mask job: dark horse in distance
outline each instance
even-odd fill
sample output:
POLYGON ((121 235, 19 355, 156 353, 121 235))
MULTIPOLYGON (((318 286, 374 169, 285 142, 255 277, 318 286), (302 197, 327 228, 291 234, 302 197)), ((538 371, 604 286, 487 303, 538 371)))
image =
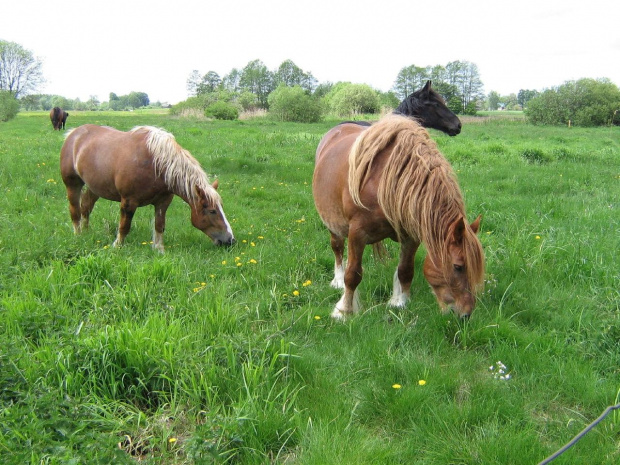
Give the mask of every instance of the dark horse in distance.
MULTIPOLYGON (((439 130, 451 136, 457 136, 461 131, 461 122, 457 116, 447 107, 444 100, 441 95, 431 88, 431 82, 429 79, 423 88, 414 92, 404 99, 392 113, 414 118, 421 126, 439 130)), ((354 124, 367 127, 371 125, 371 122, 361 121, 347 121, 339 124, 354 124)))
POLYGON ((65 129, 65 124, 69 114, 63 110, 59 107, 54 107, 50 112, 50 117, 54 130, 58 130, 65 129))

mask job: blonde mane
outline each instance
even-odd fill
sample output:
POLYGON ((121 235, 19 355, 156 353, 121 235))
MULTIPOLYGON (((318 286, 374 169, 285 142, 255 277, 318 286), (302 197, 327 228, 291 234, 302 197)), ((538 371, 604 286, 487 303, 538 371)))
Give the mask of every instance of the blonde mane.
POLYGON ((193 201, 197 200, 196 187, 201 188, 205 193, 209 201, 215 204, 220 204, 222 199, 210 183, 206 174, 196 159, 176 142, 174 135, 162 129, 149 126, 136 126, 129 133, 143 133, 147 135, 146 139, 147 147, 153 158, 153 162, 157 175, 163 174, 166 185, 176 194, 186 199, 193 201))
POLYGON ((454 173, 450 164, 440 152, 426 130, 412 119, 397 115, 388 115, 362 132, 355 142, 349 154, 349 190, 354 202, 363 207, 360 196, 363 188, 372 173, 372 166, 377 156, 386 149, 391 149, 380 177, 377 194, 378 202, 390 224, 401 238, 410 237, 419 242, 424 242, 431 259, 436 266, 443 265, 445 277, 453 271, 448 246, 451 232, 449 227, 460 218, 464 218, 463 250, 469 282, 476 286, 482 283, 484 271, 484 261, 482 248, 478 239, 466 220, 464 202, 454 173))

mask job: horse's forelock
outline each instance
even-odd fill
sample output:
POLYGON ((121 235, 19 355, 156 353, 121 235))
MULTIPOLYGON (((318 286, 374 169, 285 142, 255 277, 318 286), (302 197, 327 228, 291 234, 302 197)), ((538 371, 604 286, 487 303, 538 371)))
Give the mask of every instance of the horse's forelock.
POLYGON ((157 173, 163 173, 166 184, 174 191, 187 199, 197 200, 196 186, 203 190, 209 202, 215 204, 221 204, 221 199, 214 187, 210 184, 207 176, 197 160, 186 150, 177 143, 174 135, 160 128, 148 126, 137 126, 132 129, 130 133, 138 133, 143 132, 147 134, 146 140, 147 147, 153 158, 153 162, 157 173))

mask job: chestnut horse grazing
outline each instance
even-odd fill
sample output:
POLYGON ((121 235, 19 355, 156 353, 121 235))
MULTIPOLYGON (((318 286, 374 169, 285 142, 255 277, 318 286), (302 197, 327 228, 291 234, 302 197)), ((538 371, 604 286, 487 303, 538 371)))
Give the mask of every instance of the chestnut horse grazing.
POLYGON ((60 108, 55 106, 50 112, 50 117, 54 130, 65 129, 65 124, 69 114, 60 108))
POLYGON ((362 279, 362 257, 365 246, 388 238, 401 243, 400 258, 393 282, 393 292, 389 305, 404 307, 409 299, 414 270, 414 257, 421 242, 425 243, 427 251, 423 271, 443 311, 452 308, 461 317, 469 317, 475 306, 475 295, 482 285, 484 272, 484 255, 478 235, 480 216, 470 225, 467 221, 462 196, 453 170, 423 127, 412 119, 398 115, 389 115, 369 127, 350 124, 335 127, 325 135, 317 150, 313 184, 314 201, 320 217, 331 234, 331 244, 335 257, 335 276, 330 285, 345 290, 331 316, 341 318, 360 309, 357 288, 362 279), (345 269, 343 265, 344 243, 348 238, 348 261, 345 269))
POLYGON ((163 237, 166 211, 176 194, 191 206, 191 223, 211 238, 216 245, 229 245, 235 242, 233 233, 222 208, 221 196, 216 192, 218 180, 211 185, 197 160, 177 143, 173 135, 159 128, 141 126, 124 133, 112 128, 87 124, 70 131, 61 149, 60 164, 62 178, 66 187, 72 221, 75 234, 88 227, 89 217, 95 203, 100 197, 120 202, 121 218, 114 246, 121 246, 130 229, 133 216, 137 208, 148 204, 155 206, 155 220, 153 238, 153 248, 164 252, 163 237))

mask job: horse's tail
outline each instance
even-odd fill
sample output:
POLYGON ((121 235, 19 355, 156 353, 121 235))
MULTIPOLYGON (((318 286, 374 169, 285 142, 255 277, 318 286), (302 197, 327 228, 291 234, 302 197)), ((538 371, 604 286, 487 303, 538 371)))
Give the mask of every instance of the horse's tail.
POLYGON ((373 257, 378 261, 382 262, 386 260, 388 258, 389 254, 387 249, 384 243, 384 241, 380 241, 372 244, 373 257))

